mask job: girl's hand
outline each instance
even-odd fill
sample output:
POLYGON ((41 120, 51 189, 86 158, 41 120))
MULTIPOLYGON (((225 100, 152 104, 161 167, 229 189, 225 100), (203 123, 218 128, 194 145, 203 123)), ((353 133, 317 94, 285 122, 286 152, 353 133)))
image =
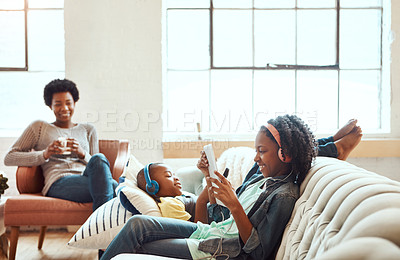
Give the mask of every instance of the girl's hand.
POLYGON ((205 177, 208 177, 209 175, 208 167, 209 167, 208 161, 206 155, 204 151, 201 151, 201 155, 199 160, 198 161, 197 166, 199 170, 203 173, 205 177))
POLYGON ((53 154, 62 154, 63 152, 62 145, 60 141, 56 140, 54 140, 45 150, 43 153, 43 155, 46 160, 50 158, 53 154))
POLYGON ((80 145, 78 141, 74 138, 68 138, 67 141, 67 147, 70 147, 72 153, 76 154, 80 159, 82 159, 84 158, 86 153, 80 145))
POLYGON ((236 195, 235 190, 229 181, 221 174, 217 171, 215 171, 215 174, 219 177, 220 181, 217 179, 208 177, 207 179, 208 179, 213 183, 217 185, 219 187, 215 187, 214 185, 210 188, 215 197, 216 198, 220 200, 226 207, 232 211, 236 206, 241 206, 236 195))
POLYGON ((208 161, 206 155, 204 151, 201 151, 201 156, 197 164, 198 169, 200 169, 203 174, 206 178, 207 187, 206 185, 205 189, 207 189, 208 196, 208 200, 211 204, 215 204, 216 202, 215 197, 211 189, 209 189, 211 186, 212 185, 209 178, 209 173, 208 168, 209 166, 208 161))

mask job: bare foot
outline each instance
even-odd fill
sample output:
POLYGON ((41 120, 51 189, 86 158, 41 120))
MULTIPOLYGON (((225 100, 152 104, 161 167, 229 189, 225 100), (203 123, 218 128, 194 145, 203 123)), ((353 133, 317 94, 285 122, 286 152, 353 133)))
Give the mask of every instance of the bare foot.
POLYGON ((337 133, 333 136, 334 141, 337 141, 342 138, 348 134, 353 130, 357 123, 357 119, 350 119, 343 127, 339 129, 337 133))
POLYGON ((340 139, 338 141, 334 142, 337 148, 338 153, 338 157, 337 158, 341 160, 346 160, 352 150, 358 145, 361 140, 362 135, 362 131, 360 127, 359 126, 355 126, 349 133, 340 139))

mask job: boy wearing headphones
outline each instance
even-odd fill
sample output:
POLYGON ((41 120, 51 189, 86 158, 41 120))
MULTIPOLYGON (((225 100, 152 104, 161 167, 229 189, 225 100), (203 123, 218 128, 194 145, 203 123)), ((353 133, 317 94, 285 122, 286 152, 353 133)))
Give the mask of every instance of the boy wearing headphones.
POLYGON ((149 194, 157 203, 160 209, 162 216, 177 219, 194 221, 195 213, 195 205, 197 197, 195 195, 183 194, 181 184, 178 177, 174 175, 171 169, 168 165, 160 163, 150 163, 138 172, 137 177, 137 183, 138 187, 149 194))

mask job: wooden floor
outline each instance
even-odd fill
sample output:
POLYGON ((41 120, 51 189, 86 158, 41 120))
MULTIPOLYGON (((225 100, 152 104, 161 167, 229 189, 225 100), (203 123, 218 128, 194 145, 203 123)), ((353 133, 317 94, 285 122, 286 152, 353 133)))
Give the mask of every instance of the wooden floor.
POLYGON ((20 232, 17 248, 16 256, 16 260, 48 260, 52 259, 63 260, 79 260, 77 259, 86 260, 94 260, 98 259, 98 251, 93 249, 83 249, 71 247, 66 244, 75 233, 69 233, 66 231, 47 231, 45 237, 42 249, 39 251, 37 247, 39 234, 38 232, 20 232))

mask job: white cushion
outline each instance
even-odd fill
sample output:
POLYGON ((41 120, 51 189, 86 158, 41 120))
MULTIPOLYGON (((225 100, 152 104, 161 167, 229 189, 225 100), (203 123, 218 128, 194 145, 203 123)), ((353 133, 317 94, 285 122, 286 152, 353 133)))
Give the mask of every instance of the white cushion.
POLYGON ((101 249, 105 249, 127 221, 133 214, 126 210, 121 204, 117 198, 114 198, 101 206, 94 212, 91 215, 75 234, 67 244, 71 246, 80 248, 101 249))
POLYGON ((125 177, 127 179, 134 181, 136 185, 136 180, 137 174, 140 170, 144 168, 144 165, 137 160, 135 156, 131 154, 129 158, 128 163, 123 172, 121 176, 121 177, 125 177))
MULTIPOLYGON (((75 234, 68 243, 68 245, 81 248, 98 249, 105 249, 127 221, 133 214, 133 213, 123 207, 119 198, 117 197, 104 204, 95 211, 91 215, 75 234)), ((136 186, 136 177, 139 170, 143 168, 143 165, 132 155, 131 155, 127 166, 124 171, 123 175, 126 179, 124 184, 129 184, 129 187, 125 185, 121 192, 123 192, 133 206, 143 215, 162 216, 156 202, 145 192, 136 186)), ((116 189, 121 189, 121 183, 116 189)))
MULTIPOLYGON (((161 213, 155 200, 149 195, 147 193, 136 186, 136 180, 133 181, 126 179, 124 183, 122 183, 116 188, 118 196, 122 202, 130 204, 136 208, 139 212, 145 215, 156 216, 161 216, 161 213), (128 202, 124 202, 123 198, 121 198, 122 192, 128 200, 128 202)), ((129 207, 126 208, 129 209, 129 207)))

